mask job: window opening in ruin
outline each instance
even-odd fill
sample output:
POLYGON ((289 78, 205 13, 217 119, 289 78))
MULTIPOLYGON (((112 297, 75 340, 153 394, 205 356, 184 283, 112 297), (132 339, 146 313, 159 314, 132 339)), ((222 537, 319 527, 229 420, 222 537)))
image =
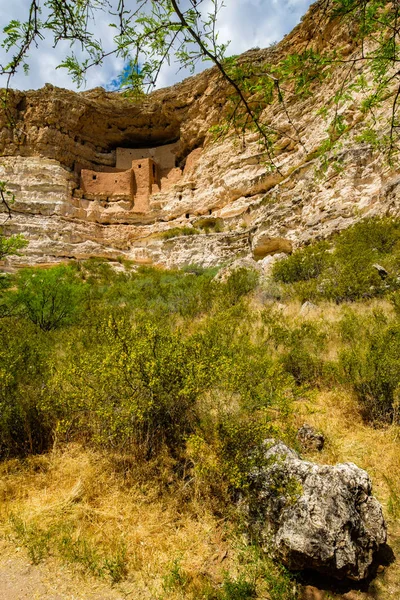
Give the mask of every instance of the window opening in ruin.
POLYGON ((97 179, 97 175, 93 175, 92 177, 94 181, 95 180, 97 179))
POLYGON ((140 165, 139 163, 138 168, 141 168, 141 164, 140 165))
POLYGON ((186 213, 186 217, 187 219, 191 216, 190 215, 189 213, 186 213))
POLYGON ((209 209, 208 214, 211 215, 212 213, 212 209, 209 209))

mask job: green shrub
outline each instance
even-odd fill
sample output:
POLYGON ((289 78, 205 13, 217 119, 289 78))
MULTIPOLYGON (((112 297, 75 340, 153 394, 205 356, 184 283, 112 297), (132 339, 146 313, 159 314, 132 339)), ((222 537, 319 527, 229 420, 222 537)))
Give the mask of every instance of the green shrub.
POLYGON ((387 292, 388 282, 384 282, 380 277, 376 269, 372 268, 372 258, 368 260, 366 264, 362 262, 361 258, 353 257, 353 259, 343 264, 339 263, 335 264, 325 278, 318 287, 318 292, 320 297, 338 303, 346 301, 355 301, 361 299, 367 299, 383 295, 387 292))
POLYGON ((290 256, 274 265, 272 278, 286 285, 286 294, 298 296, 301 301, 322 299, 331 300, 337 303, 381 296, 399 288, 400 284, 396 272, 400 265, 400 220, 388 217, 382 218, 375 217, 361 221, 333 238, 330 243, 318 242, 296 251, 290 256), (380 264, 389 271, 387 277, 382 277, 374 266, 375 262, 380 264))
POLYGON ((220 428, 215 439, 226 446, 225 459, 226 482, 234 476, 229 474, 228 462, 241 461, 240 453, 246 451, 239 438, 265 435, 269 429, 267 412, 272 406, 274 415, 280 414, 284 420, 288 414, 293 381, 270 356, 268 349, 261 342, 262 328, 246 305, 246 297, 257 284, 257 273, 239 268, 224 284, 214 281, 215 268, 186 273, 140 267, 137 272, 111 274, 107 287, 108 267, 105 263, 91 261, 74 269, 61 267, 47 271, 25 271, 18 276, 19 290, 8 292, 22 298, 20 315, 0 320, 1 358, 0 375, 1 381, 0 448, 4 456, 46 450, 54 439, 74 439, 124 451, 128 450, 148 459, 166 448, 176 461, 185 455, 187 436, 198 433, 213 444, 214 433, 220 428), (220 416, 213 415, 211 426, 199 407, 209 394, 229 400, 220 416), (228 442, 230 425, 226 419, 233 405, 237 408, 238 446, 235 452, 233 440, 228 442), (72 312, 63 311, 61 315, 55 310, 65 305, 67 299, 72 312), (56 301, 49 310, 46 303, 54 292, 56 301), (58 304, 58 290, 65 291, 58 304))
MULTIPOLYGON (((253 417, 236 415, 225 415, 215 425, 215 430, 213 440, 213 452, 217 451, 218 457, 212 468, 207 471, 202 464, 197 472, 198 475, 205 477, 204 483, 211 484, 211 488, 216 491, 220 484, 227 485, 227 489, 231 494, 238 490, 245 491, 249 484, 249 473, 253 467, 263 465, 263 441, 272 435, 273 428, 266 415, 254 414, 253 417)), ((195 443, 199 444, 196 451, 204 451, 204 445, 210 444, 211 439, 191 439, 192 458, 196 456, 193 449, 196 453, 195 443)))
POLYGON ((321 296, 339 302, 348 300, 352 301, 362 298, 370 298, 381 295, 398 288, 398 282, 395 274, 391 274, 390 264, 399 250, 400 234, 400 220, 387 217, 381 218, 377 217, 361 221, 341 233, 334 241, 333 263, 326 273, 325 281, 321 281, 321 296), (388 268, 389 274, 387 278, 381 278, 373 263, 379 263, 388 268))
POLYGON ((4 273, 0 273, 0 319, 11 316, 18 313, 18 307, 15 299, 14 294, 10 293, 10 289, 13 285, 14 277, 11 275, 4 273))
POLYGON ((71 336, 71 340, 64 350, 65 355, 54 370, 48 413, 63 430, 85 437, 103 446, 135 448, 146 456, 151 456, 165 446, 177 457, 184 451, 187 435, 192 434, 199 425, 198 400, 211 390, 220 390, 222 394, 233 394, 244 410, 261 410, 273 404, 283 411, 291 383, 273 363, 264 350, 251 342, 251 323, 242 305, 235 305, 225 312, 220 312, 202 324, 199 330, 189 334, 165 321, 141 313, 133 323, 128 317, 110 317, 99 324, 89 336, 84 332, 79 336, 71 336))
POLYGON ((24 248, 28 245, 28 241, 20 234, 8 236, 4 235, 3 231, 0 227, 0 260, 3 260, 6 256, 13 255, 20 255, 20 250, 24 248))
POLYGON ((120 274, 112 280, 112 285, 99 284, 98 289, 92 295, 94 302, 104 307, 108 305, 112 310, 124 308, 131 312, 137 310, 160 314, 159 318, 170 319, 177 315, 185 317, 194 317, 200 313, 210 310, 217 295, 217 287, 213 280, 215 269, 201 269, 192 267, 190 271, 165 270, 148 267, 140 267, 136 272, 127 274, 120 274))
POLYGON ((82 280, 87 282, 93 286, 100 285, 116 283, 121 277, 121 273, 117 273, 105 259, 97 258, 91 258, 82 262, 78 262, 76 265, 77 272, 82 280))
POLYGON ((323 381, 325 366, 323 355, 326 348, 327 336, 321 327, 319 323, 306 321, 289 326, 281 314, 266 309, 262 315, 263 322, 267 328, 268 340, 272 342, 278 353, 278 359, 284 370, 291 375, 298 385, 317 385, 323 381))
POLYGON ((220 291, 225 303, 228 305, 233 305, 239 302, 241 298, 242 298, 254 290, 257 285, 259 277, 257 272, 251 269, 247 269, 242 267, 241 268, 234 270, 227 280, 225 284, 222 284, 220 291))
POLYGON ((326 337, 319 329, 317 325, 309 322, 301 325, 290 330, 284 349, 281 355, 281 361, 284 368, 293 377, 297 384, 310 384, 317 385, 321 380, 323 376, 324 362, 322 358, 322 353, 324 349, 326 337))
POLYGON ((73 322, 79 311, 84 292, 83 285, 76 275, 75 269, 63 266, 59 266, 48 270, 26 269, 21 271, 16 278, 16 283, 18 287, 15 297, 27 318, 45 332, 73 322))
POLYGON ((399 417, 396 410, 400 397, 400 325, 396 322, 391 322, 380 313, 376 313, 369 318, 359 318, 353 313, 349 313, 342 322, 342 334, 347 343, 347 348, 340 353, 339 361, 345 379, 352 387, 360 403, 365 419, 369 421, 388 423, 399 417))
POLYGON ((161 233, 161 237, 166 240, 181 236, 189 236, 201 234, 199 230, 193 227, 183 226, 185 227, 175 227, 167 230, 161 233))
POLYGON ((251 338, 257 331, 251 320, 247 323, 250 330, 233 333, 232 325, 223 321, 215 334, 216 338, 221 345, 225 346, 224 356, 218 368, 216 381, 202 402, 199 411, 199 422, 193 435, 188 438, 187 453, 194 466, 196 482, 200 490, 212 490, 211 495, 226 501, 238 490, 246 490, 249 484, 248 474, 254 466, 262 464, 264 453, 263 443, 265 439, 284 434, 288 427, 293 391, 293 381, 271 357, 262 345, 252 343, 251 338))
POLYGON ((329 251, 329 244, 323 241, 294 251, 291 255, 280 261, 275 262, 273 266, 272 275, 275 280, 285 283, 292 283, 317 278, 326 268, 329 265, 331 258, 329 251))
POLYGON ((359 221, 353 226, 345 230, 339 235, 335 241, 335 255, 343 259, 352 258, 356 255, 364 256, 364 253, 372 252, 376 255, 383 255, 392 253, 398 246, 400 239, 400 220, 392 217, 373 217, 359 221))
MULTIPOLYGON (((143 314, 143 322, 133 326, 122 319, 111 319, 103 324, 101 335, 104 341, 86 349, 74 341, 69 349, 72 360, 59 370, 53 382, 53 388, 60 400, 57 407, 58 417, 67 429, 73 424, 76 431, 91 438, 95 442, 108 447, 121 447, 133 444, 149 457, 165 443, 172 452, 178 451, 186 434, 193 428, 195 418, 194 403, 201 390, 210 383, 206 372, 209 365, 204 365, 195 347, 183 338, 179 331, 171 332, 167 326, 146 320, 143 314)), ((55 412, 53 403, 48 411, 55 412)))
POLYGON ((30 323, 24 320, 15 318, 0 319, 0 457, 31 454, 44 451, 48 448, 52 440, 52 434, 51 427, 44 414, 41 406, 43 397, 47 394, 46 387, 49 374, 51 345, 45 335, 30 323))

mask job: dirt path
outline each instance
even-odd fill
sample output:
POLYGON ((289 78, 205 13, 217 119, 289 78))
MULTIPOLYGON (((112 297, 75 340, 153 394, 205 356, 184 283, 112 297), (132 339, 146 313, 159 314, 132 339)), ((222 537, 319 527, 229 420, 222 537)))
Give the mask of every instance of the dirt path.
POLYGON ((23 551, 16 551, 6 543, 2 542, 0 546, 0 600, 124 600, 123 595, 100 582, 82 576, 66 567, 60 566, 51 560, 39 565, 31 565, 23 551))

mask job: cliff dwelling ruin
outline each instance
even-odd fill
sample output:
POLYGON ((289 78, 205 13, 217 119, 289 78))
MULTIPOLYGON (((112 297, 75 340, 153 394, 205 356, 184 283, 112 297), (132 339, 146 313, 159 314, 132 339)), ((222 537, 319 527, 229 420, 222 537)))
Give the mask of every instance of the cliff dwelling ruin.
POLYGON ((80 186, 78 193, 80 197, 90 200, 117 201, 123 200, 131 203, 131 212, 145 213, 149 211, 149 199, 152 194, 168 190, 171 186, 179 181, 182 176, 182 170, 176 166, 176 156, 178 147, 177 143, 151 148, 116 148, 116 162, 115 167, 102 167, 98 170, 82 169, 80 175, 80 186))

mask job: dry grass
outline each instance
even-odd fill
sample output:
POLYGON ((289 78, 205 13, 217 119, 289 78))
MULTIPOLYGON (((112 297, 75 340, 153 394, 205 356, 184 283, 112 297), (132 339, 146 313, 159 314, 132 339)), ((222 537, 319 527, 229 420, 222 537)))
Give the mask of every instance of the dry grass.
MULTIPOLYGON (((32 558, 39 553, 39 559, 48 557, 65 558, 59 551, 60 540, 66 537, 69 541, 67 556, 71 560, 71 547, 80 540, 80 558, 72 560, 78 570, 99 574, 106 560, 115 562, 119 555, 124 582, 118 585, 131 598, 163 598, 168 587, 168 598, 192 597, 192 593, 209 581, 216 584, 222 580, 224 570, 229 569, 232 553, 228 554, 227 533, 223 526, 205 507, 185 501, 181 490, 169 481, 171 470, 167 468, 158 474, 158 478, 146 477, 134 466, 89 450, 85 450, 75 445, 24 461, 7 461, 1 465, 0 495, 1 501, 0 517, 3 533, 20 545, 24 545, 32 558), (181 574, 191 591, 188 596, 178 580, 181 574)), ((110 574, 106 570, 105 577, 111 581, 110 574)))
MULTIPOLYGON (((400 427, 393 426, 381 428, 376 428, 364 422, 356 398, 348 391, 339 386, 329 391, 325 389, 314 389, 295 402, 294 408, 296 425, 299 427, 306 422, 325 434, 326 442, 323 452, 310 453, 304 458, 321 463, 334 464, 340 462, 353 462, 368 472, 372 480, 374 493, 383 506, 388 529, 388 542, 395 554, 400 554, 400 427)), ((379 311, 387 315, 393 315, 393 305, 385 299, 373 299, 373 300, 339 306, 333 303, 323 302, 301 314, 301 303, 294 301, 279 305, 278 309, 282 314, 286 323, 295 326, 307 322, 317 325, 318 329, 327 333, 327 346, 323 352, 324 360, 336 360, 339 351, 343 349, 343 343, 338 334, 337 324, 348 310, 355 311, 358 316, 365 317, 379 311)), ((379 600, 386 600, 390 598, 400 598, 400 564, 397 560, 390 566, 372 583, 368 592, 353 591, 342 596, 320 591, 309 598, 343 598, 354 600, 369 598, 379 600)), ((275 305, 271 302, 271 308, 275 309, 275 305)))
MULTIPOLYGON (((220 585, 226 572, 235 575, 240 567, 240 547, 225 520, 217 518, 210 508, 193 499, 186 486, 174 476, 174 463, 166 457, 152 463, 140 466, 125 456, 96 451, 71 444, 45 455, 0 463, 0 531, 9 540, 24 548, 31 560, 45 560, 47 564, 69 563, 82 590, 90 587, 93 576, 102 578, 110 588, 112 581, 120 596, 138 600, 174 600, 207 598, 203 590, 220 585)), ((314 390, 294 402, 297 426, 308 422, 326 435, 326 445, 321 453, 308 454, 308 458, 322 463, 353 462, 368 471, 373 482, 374 492, 383 506, 388 525, 389 543, 396 555, 400 551, 400 428, 393 427, 375 429, 363 422, 355 398, 347 391, 338 388, 331 390, 314 390)), ((309 320, 330 334, 325 358, 334 359, 341 343, 335 331, 335 325, 342 317, 346 307, 325 303, 301 315, 299 303, 292 302, 279 307, 289 325, 309 320)), ((372 583, 368 592, 353 591, 342 596, 320 592, 311 598, 342 598, 348 600, 400 598, 400 571, 398 561, 390 566, 372 583)), ((368 314, 377 309, 389 314, 393 307, 385 300, 374 300, 367 303, 350 305, 360 314, 368 314)), ((254 309, 266 308, 255 302, 254 309)), ((268 600, 266 591, 259 597, 268 600)), ((9 544, 3 552, 11 552, 9 544)))
MULTIPOLYGON (((299 425, 307 422, 326 435, 326 443, 323 451, 308 454, 307 458, 320 463, 334 464, 338 462, 353 462, 368 472, 372 480, 374 494, 382 504, 388 528, 388 542, 396 556, 400 553, 400 428, 394 426, 376 429, 363 423, 356 401, 350 394, 340 390, 315 392, 308 398, 296 403, 297 420, 299 425)), ((398 559, 390 566, 371 585, 368 593, 352 592, 351 598, 372 598, 383 600, 390 598, 400 598, 400 565, 398 559)))
MULTIPOLYGON (((58 569, 63 560, 57 549, 57 541, 66 529, 70 528, 73 540, 83 540, 97 551, 99 563, 106 556, 112 557, 121 543, 126 550, 126 577, 111 590, 109 576, 105 577, 108 587, 100 587, 105 599, 118 592, 117 598, 181 600, 205 598, 204 585, 217 586, 222 582, 225 572, 237 573, 239 551, 225 525, 204 506, 187 499, 183 485, 178 487, 171 475, 173 471, 168 461, 143 468, 122 457, 106 455, 74 444, 41 456, 3 462, 0 468, 0 520, 2 533, 17 546, 24 546, 29 555, 29 539, 23 540, 13 524, 12 515, 17 515, 27 528, 36 527, 38 532, 50 532, 49 552, 44 556, 46 568, 58 569)), ((383 504, 389 532, 389 542, 396 554, 400 551, 399 511, 400 507, 400 432, 399 428, 373 429, 363 423, 355 401, 350 394, 338 390, 316 392, 296 402, 297 424, 308 422, 326 434, 326 445, 322 452, 307 455, 309 459, 323 463, 331 463, 351 461, 368 471, 373 481, 374 493, 383 504)), ((355 591, 341 596, 326 592, 310 598, 339 598, 356 600, 367 599, 383 600, 400 597, 399 564, 395 562, 371 584, 368 593, 355 591)), ((71 579, 79 584, 80 598, 91 598, 89 591, 94 589, 93 573, 78 561, 68 565, 71 579)), ((11 546, 5 545, 1 551, 11 553, 11 546)))
POLYGON ((274 310, 281 313, 289 324, 300 321, 306 321, 331 324, 337 323, 343 316, 344 312, 350 309, 356 311, 359 316, 369 315, 378 310, 388 314, 393 314, 393 304, 386 299, 376 298, 356 303, 343 303, 339 305, 333 302, 321 301, 317 305, 313 305, 302 313, 302 303, 296 300, 292 300, 279 303, 275 301, 261 301, 257 296, 253 299, 252 306, 255 310, 261 310, 267 308, 274 310))

